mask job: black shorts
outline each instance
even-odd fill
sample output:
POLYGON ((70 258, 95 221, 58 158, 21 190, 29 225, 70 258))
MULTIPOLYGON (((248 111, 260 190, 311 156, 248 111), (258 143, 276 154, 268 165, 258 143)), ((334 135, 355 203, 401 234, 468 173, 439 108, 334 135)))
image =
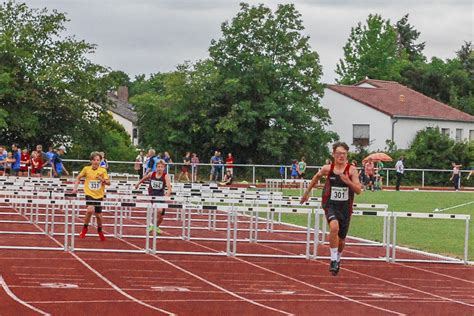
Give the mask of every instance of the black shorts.
MULTIPOLYGON (((160 203, 164 201, 162 201, 153 200, 151 201, 152 205, 154 203, 160 203)), ((162 208, 161 210, 161 214, 162 216, 165 215, 165 208, 162 208)))
POLYGON ((337 220, 339 225, 339 230, 338 235, 340 239, 344 240, 346 237, 349 229, 350 221, 351 217, 348 210, 340 208, 341 207, 333 206, 329 205, 327 209, 325 211, 326 218, 328 223, 329 223, 333 220, 337 220))
MULTIPOLYGON (((94 205, 93 203, 87 204, 87 201, 103 201, 103 198, 99 199, 96 199, 90 196, 86 195, 86 205, 94 205)), ((102 206, 100 205, 95 205, 95 213, 99 214, 102 213, 102 206)))

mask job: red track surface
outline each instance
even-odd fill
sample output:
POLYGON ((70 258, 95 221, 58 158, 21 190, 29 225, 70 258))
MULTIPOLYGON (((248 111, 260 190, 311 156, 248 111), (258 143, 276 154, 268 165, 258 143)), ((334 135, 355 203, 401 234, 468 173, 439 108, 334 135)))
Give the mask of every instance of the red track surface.
MULTIPOLYGON (((474 267, 442 264, 408 264, 360 261, 343 261, 340 274, 335 278, 328 273, 328 261, 295 259, 183 255, 159 255, 81 252, 14 250, 0 250, 0 315, 36 315, 40 314, 67 315, 99 314, 104 315, 164 315, 168 314, 191 315, 390 315, 474 315, 474 267), (59 284, 71 284, 71 288, 60 288, 59 284)), ((138 249, 144 246, 143 239, 117 239, 110 236, 106 242, 100 242, 95 234, 95 229, 91 227, 91 232, 85 240, 76 239, 76 247, 97 248, 138 249)), ((216 252, 225 250, 225 243, 208 241, 159 240, 158 249, 216 252)), ((0 245, 39 245, 51 247, 61 246, 63 236, 49 237, 45 235, 15 235, 0 235, 0 245)), ((238 251, 247 253, 304 254, 304 245, 292 244, 253 244, 240 242, 238 251)), ((343 255, 363 257, 383 255, 380 249, 371 247, 349 246, 343 255)), ((30 224, 2 224, 0 230, 21 231, 40 231, 41 227, 30 224)), ((271 239, 304 240, 305 236, 285 233, 263 233, 258 238, 271 239)), ((224 237, 225 231, 210 232, 203 230, 196 233, 200 236, 224 237)), ((165 229, 165 235, 179 235, 178 229, 165 229)), ((163 225, 178 225, 176 221, 169 216, 163 225)), ((22 219, 19 215, 2 215, 2 219, 22 219)), ((126 233, 133 233, 139 229, 127 228, 126 233)), ((3 208, 0 212, 15 212, 3 208)))

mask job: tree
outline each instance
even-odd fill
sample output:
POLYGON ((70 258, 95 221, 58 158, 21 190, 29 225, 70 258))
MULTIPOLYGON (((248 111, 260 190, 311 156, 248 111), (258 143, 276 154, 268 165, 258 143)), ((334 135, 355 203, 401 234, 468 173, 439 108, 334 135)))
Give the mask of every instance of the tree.
POLYGON ((425 58, 422 53, 425 47, 425 42, 419 43, 415 43, 420 35, 420 32, 416 30, 413 26, 408 23, 409 14, 407 14, 395 24, 395 28, 398 36, 398 46, 399 54, 401 55, 406 52, 410 61, 414 61, 419 59, 424 60, 425 58))
POLYGON ((216 69, 215 80, 219 85, 210 116, 215 118, 215 140, 221 140, 223 147, 232 148, 242 156, 249 157, 254 161, 265 162, 287 161, 304 153, 314 159, 321 159, 326 153, 326 146, 335 136, 324 131, 324 127, 329 121, 328 112, 318 105, 323 92, 323 87, 320 82, 321 70, 318 54, 308 44, 309 37, 301 35, 304 29, 300 14, 293 5, 279 5, 274 13, 264 5, 250 6, 242 2, 240 11, 231 22, 224 22, 221 27, 222 37, 216 41, 212 41, 209 49, 211 61, 216 69))
POLYGON ((304 154, 307 159, 320 162, 327 154, 327 143, 336 138, 335 134, 325 131, 329 118, 327 111, 318 105, 324 88, 320 82, 321 70, 317 53, 311 49, 308 43, 309 38, 302 35, 303 27, 300 15, 292 5, 280 5, 274 13, 264 5, 252 6, 242 3, 241 9, 231 22, 224 22, 221 27, 222 38, 212 41, 209 51, 211 58, 194 63, 185 63, 172 73, 152 76, 149 81, 140 76, 132 85, 132 90, 141 92, 133 96, 131 103, 135 105, 139 114, 139 124, 144 145, 158 146, 158 150, 170 150, 180 155, 186 151, 194 151, 207 158, 217 149, 235 154, 239 162, 272 163, 287 162, 304 154))
POLYGON ((400 52, 397 43, 397 33, 394 27, 391 25, 389 20, 385 20, 379 15, 370 15, 366 21, 367 25, 363 25, 359 22, 357 26, 352 28, 349 38, 346 44, 343 48, 344 52, 344 60, 340 60, 336 67, 336 72, 340 77, 337 82, 343 84, 352 84, 360 81, 367 77, 376 79, 396 81, 400 79, 400 70, 407 61, 407 56, 405 52, 400 52))
POLYGON ((9 1, 0 5, 0 116, 5 122, 0 121, 2 140, 7 143, 16 142, 26 145, 41 143, 45 145, 76 139, 84 135, 75 134, 78 126, 94 121, 105 108, 106 87, 100 79, 106 73, 106 69, 89 61, 85 56, 94 52, 95 46, 84 41, 79 41, 72 37, 61 37, 61 32, 65 30, 64 24, 68 21, 64 14, 53 10, 50 14, 46 9, 38 10, 29 8, 24 4, 9 1))

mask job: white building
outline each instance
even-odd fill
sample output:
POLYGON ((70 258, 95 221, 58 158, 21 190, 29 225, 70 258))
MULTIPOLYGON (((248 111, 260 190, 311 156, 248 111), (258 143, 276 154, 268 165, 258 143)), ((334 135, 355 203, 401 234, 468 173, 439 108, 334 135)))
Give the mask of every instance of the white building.
POLYGON ((428 97, 396 82, 368 79, 352 86, 340 85, 327 85, 324 96, 321 101, 321 105, 329 110, 332 122, 328 129, 337 133, 342 141, 346 142, 354 152, 356 144, 368 145, 368 151, 383 150, 386 146, 386 140, 393 140, 398 148, 405 149, 409 147, 417 132, 428 127, 438 127, 441 131, 457 141, 474 140, 474 116, 458 110, 428 97))
POLYGON ((108 93, 108 99, 113 102, 109 108, 109 112, 112 116, 114 120, 121 124, 129 135, 133 145, 138 146, 138 138, 137 119, 137 115, 134 109, 133 105, 128 103, 128 87, 119 87, 117 93, 108 93))

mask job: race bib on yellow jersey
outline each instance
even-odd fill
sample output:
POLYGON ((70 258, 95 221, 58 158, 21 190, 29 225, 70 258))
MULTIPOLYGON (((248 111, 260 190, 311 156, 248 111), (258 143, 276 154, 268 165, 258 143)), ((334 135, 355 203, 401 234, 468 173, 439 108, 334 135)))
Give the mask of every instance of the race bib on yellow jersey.
POLYGON ((348 187, 334 187, 334 185, 331 189, 331 198, 329 198, 333 201, 347 201, 349 198, 349 192, 348 187))
POLYGON ((95 191, 100 189, 101 187, 101 181, 97 180, 90 180, 88 185, 89 189, 95 191))
POLYGON ((163 181, 161 181, 151 180, 151 186, 153 190, 159 190, 163 189, 163 181))

